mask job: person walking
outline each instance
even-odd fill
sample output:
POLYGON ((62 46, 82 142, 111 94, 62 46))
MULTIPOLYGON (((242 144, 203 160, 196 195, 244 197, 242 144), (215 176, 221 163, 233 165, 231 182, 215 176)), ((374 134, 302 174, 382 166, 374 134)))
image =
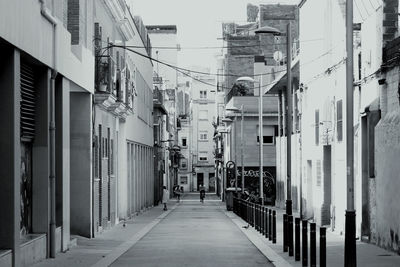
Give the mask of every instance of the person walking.
POLYGON ((178 186, 177 185, 174 189, 174 194, 176 194, 177 198, 177 202, 180 202, 180 198, 181 194, 180 187, 178 186))
POLYGON ((164 206, 163 210, 166 211, 167 209, 167 203, 169 199, 169 192, 166 187, 167 186, 163 186, 163 191, 162 202, 164 206))
POLYGON ((205 193, 205 187, 202 185, 201 184, 199 188, 200 192, 200 200, 203 204, 204 203, 205 193))

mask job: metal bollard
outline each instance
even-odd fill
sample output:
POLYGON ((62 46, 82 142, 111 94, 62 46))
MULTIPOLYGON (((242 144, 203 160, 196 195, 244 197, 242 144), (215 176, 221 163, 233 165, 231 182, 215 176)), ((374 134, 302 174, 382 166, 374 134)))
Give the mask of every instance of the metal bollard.
POLYGON ((261 234, 264 235, 264 229, 265 231, 264 223, 265 211, 265 207, 263 206, 261 206, 261 234))
POLYGON ((295 261, 300 261, 300 218, 295 218, 295 261))
POLYGON ((268 222, 269 224, 268 219, 269 208, 265 208, 265 218, 264 223, 265 221, 264 226, 265 228, 264 235, 267 239, 268 237, 268 222))
POLYGON ((324 227, 320 227, 320 267, 326 267, 326 228, 324 227))
POLYGON ((267 235, 268 227, 267 229, 268 225, 268 209, 266 206, 264 210, 265 211, 264 216, 264 233, 263 233, 265 237, 267 235))
POLYGON ((273 215, 272 230, 273 240, 272 240, 274 244, 275 244, 277 240, 276 239, 276 212, 277 211, 273 210, 273 215))
POLYGON ((310 223, 310 265, 311 267, 315 267, 316 265, 316 223, 310 223))
MULTIPOLYGON (((271 240, 272 240, 272 226, 270 222, 269 226, 268 235, 268 239, 271 240)), ((268 216, 269 218, 269 222, 273 221, 272 220, 272 209, 270 209, 269 212, 268 216)))
POLYGON ((294 255, 293 246, 293 215, 288 215, 288 232, 287 230, 288 236, 288 244, 289 256, 293 256, 294 255))
POLYGON ((256 230, 259 231, 259 226, 260 228, 259 221, 259 211, 260 207, 257 203, 256 208, 256 212, 257 216, 256 219, 256 223, 257 225, 256 230))
POLYGON ((304 267, 308 265, 308 238, 307 234, 308 222, 307 220, 302 220, 302 266, 304 267))
POLYGON ((263 206, 259 205, 259 231, 261 234, 263 229, 262 228, 262 207, 263 206))
POLYGON ((283 214, 283 252, 287 252, 288 251, 287 242, 287 228, 288 220, 288 216, 287 214, 283 214))

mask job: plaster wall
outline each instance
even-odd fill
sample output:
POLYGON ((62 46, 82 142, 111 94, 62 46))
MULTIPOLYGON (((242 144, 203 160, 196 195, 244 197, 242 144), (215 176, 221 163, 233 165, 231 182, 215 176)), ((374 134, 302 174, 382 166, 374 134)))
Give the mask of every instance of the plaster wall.
POLYGON ((400 252, 400 246, 399 242, 400 228, 398 224, 400 220, 400 209, 397 204, 400 200, 398 192, 398 188, 400 188, 400 168, 398 162, 400 155, 400 105, 398 95, 399 71, 399 67, 397 66, 386 73, 386 85, 382 86, 380 94, 382 99, 381 103, 382 107, 382 117, 375 129, 375 153, 376 177, 372 182, 372 187, 376 193, 375 197, 376 201, 373 205, 374 217, 371 216, 371 241, 385 248, 400 252))
MULTIPOLYGON (((18 0, 14 1, 0 1, 0 37, 6 40, 23 51, 29 54, 49 67, 53 67, 53 26, 40 14, 40 1, 29 1, 18 0), (13 15, 18 13, 18 16, 13 15)), ((57 63, 57 68, 60 73, 80 86, 89 92, 93 92, 94 76, 94 58, 89 45, 89 49, 83 46, 71 46, 71 35, 63 25, 63 21, 57 19, 58 23, 56 29, 56 39, 57 49, 56 53, 57 63), (79 51, 75 54, 73 50, 79 51)), ((57 4, 58 9, 63 7, 57 4)))

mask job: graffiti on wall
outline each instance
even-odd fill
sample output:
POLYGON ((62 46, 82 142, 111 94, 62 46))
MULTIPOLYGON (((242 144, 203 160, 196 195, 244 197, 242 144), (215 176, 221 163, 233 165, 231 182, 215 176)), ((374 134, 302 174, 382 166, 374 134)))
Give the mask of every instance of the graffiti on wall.
MULTIPOLYGON (((264 197, 267 202, 274 202, 276 195, 276 167, 263 167, 263 185, 264 197)), ((249 167, 244 167, 244 185, 245 189, 251 194, 251 193, 255 194, 259 194, 259 179, 260 175, 259 171, 259 167, 255 166, 249 167)), ((241 169, 239 166, 237 169, 237 174, 239 187, 241 187, 241 169)))

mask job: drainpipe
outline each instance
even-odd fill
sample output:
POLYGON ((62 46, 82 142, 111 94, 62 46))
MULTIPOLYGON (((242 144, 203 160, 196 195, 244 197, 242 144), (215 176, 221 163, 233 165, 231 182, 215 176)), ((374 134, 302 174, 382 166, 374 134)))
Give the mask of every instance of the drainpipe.
POLYGON ((57 71, 56 58, 56 31, 57 21, 54 16, 54 0, 52 0, 52 5, 53 9, 51 14, 49 10, 46 6, 44 0, 39 0, 41 7, 41 13, 43 17, 50 22, 53 26, 53 68, 51 74, 50 97, 50 122, 49 126, 50 144, 50 174, 49 178, 50 182, 50 258, 55 258, 56 250, 56 197, 55 164, 55 80, 58 73, 57 71))

